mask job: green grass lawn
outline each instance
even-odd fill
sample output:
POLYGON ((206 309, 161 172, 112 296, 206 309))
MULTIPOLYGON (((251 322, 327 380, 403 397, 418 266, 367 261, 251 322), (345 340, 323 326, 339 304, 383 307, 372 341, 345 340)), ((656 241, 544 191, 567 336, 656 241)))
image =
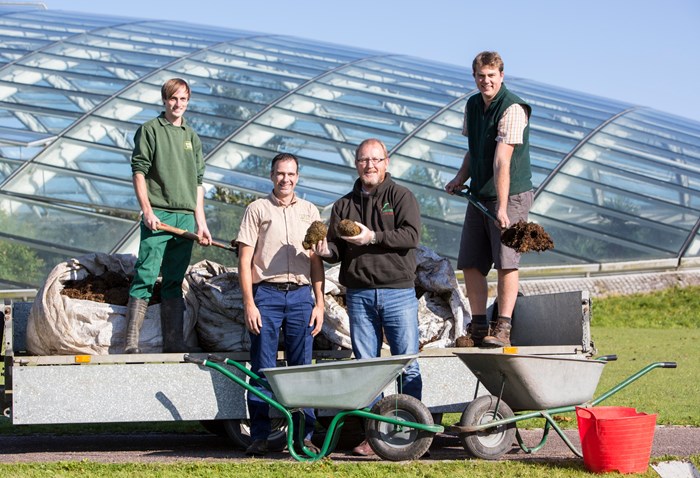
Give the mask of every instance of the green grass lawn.
MULTIPOLYGON (((644 474, 624 475, 615 472, 602 475, 590 473, 585 469, 581 460, 573 459, 554 463, 505 461, 489 462, 478 460, 459 460, 439 462, 425 462, 391 463, 382 462, 362 463, 340 463, 327 460, 311 464, 252 459, 233 463, 121 464, 102 464, 90 462, 72 462, 33 464, 0 465, 0 475, 15 478, 159 478, 209 477, 226 478, 249 477, 272 478, 288 477, 321 478, 329 477, 340 478, 387 478, 400 477, 423 478, 491 478, 498 477, 521 478, 588 478, 599 476, 610 478, 629 476, 644 478, 659 478, 658 474, 650 466, 644 474)), ((690 458, 696 467, 700 468, 700 454, 690 458)))
MULTIPOLYGON (((633 407, 643 412, 658 414, 657 424, 700 426, 700 409, 697 405, 700 394, 698 376, 700 362, 700 287, 681 288, 654 294, 598 299, 593 301, 592 335, 599 355, 617 354, 619 359, 606 365, 596 395, 603 393, 650 363, 672 361, 678 364, 677 369, 656 369, 600 404, 633 407)), ((164 464, 102 464, 82 462, 0 465, 0 476, 17 478, 60 477, 207 477, 211 476, 224 477, 245 475, 267 477, 297 476, 303 474, 305 478, 326 476, 381 477, 397 476, 414 477, 469 477, 474 478, 500 476, 532 478, 559 477, 574 478, 595 476, 585 470, 581 460, 574 459, 554 463, 466 460, 439 462, 385 463, 335 463, 328 460, 313 464, 252 460, 228 464, 188 463, 164 464)), ((139 430, 202 432, 198 424, 147 424, 125 425, 118 431, 139 430)), ((46 431, 44 427, 13 427, 7 419, 0 418, 0 433, 28 433, 46 431)), ((97 425, 60 427, 63 433, 93 433, 105 429, 97 425)), ((575 419, 563 417, 562 426, 570 428, 576 427, 575 419)), ((520 422, 518 426, 542 426, 541 421, 532 420, 528 422, 520 422)), ((700 454, 691 457, 691 461, 700 469, 700 454)), ((650 467, 642 477, 659 477, 650 467)), ((459 420, 457 413, 445 417, 446 422, 459 420)), ((605 476, 620 476, 614 473, 605 476)))

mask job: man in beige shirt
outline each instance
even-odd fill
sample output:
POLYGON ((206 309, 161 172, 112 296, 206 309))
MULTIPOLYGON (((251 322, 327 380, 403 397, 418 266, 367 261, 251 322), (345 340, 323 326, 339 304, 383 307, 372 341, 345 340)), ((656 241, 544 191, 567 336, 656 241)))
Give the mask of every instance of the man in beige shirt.
MULTIPOLYGON (((276 367, 280 328, 283 330, 286 359, 289 365, 311 364, 313 339, 321 331, 324 315, 324 270, 321 258, 303 248, 302 243, 307 230, 313 221, 320 220, 319 210, 313 204, 296 196, 294 190, 298 180, 298 160, 293 154, 281 153, 273 158, 271 169, 272 193, 266 197, 253 202, 246 209, 237 238, 239 246, 239 277, 243 298, 245 320, 251 339, 251 370, 258 374, 260 369, 276 367)), ((267 453, 267 439, 270 433, 269 405, 253 394, 248 393, 248 406, 251 422, 251 444, 246 451, 247 455, 261 456, 267 453)), ((305 409, 304 437, 303 445, 315 452, 319 450, 310 442, 316 418, 312 409, 305 409)), ((299 414, 295 413, 295 430, 299 430, 299 414)), ((257 388, 263 393, 270 394, 265 389, 257 388)))

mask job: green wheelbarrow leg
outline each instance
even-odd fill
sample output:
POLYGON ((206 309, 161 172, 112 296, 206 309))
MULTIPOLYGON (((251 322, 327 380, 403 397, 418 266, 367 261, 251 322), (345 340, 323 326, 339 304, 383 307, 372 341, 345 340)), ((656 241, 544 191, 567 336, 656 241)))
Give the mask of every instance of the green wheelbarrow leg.
MULTIPOLYGON (((540 416, 546 420, 542 437, 540 442, 535 447, 527 447, 524 443, 518 429, 516 427, 516 438, 519 446, 524 452, 530 454, 539 451, 544 446, 548 436, 550 427, 554 429, 562 440, 577 457, 581 458, 584 456, 569 439, 564 432, 556 423, 550 414, 546 412, 540 412, 540 416)), ((556 412, 560 414, 564 412, 556 412)))
MULTIPOLYGON (((305 447, 301 446, 304 451, 310 457, 303 457, 296 453, 293 445, 294 427, 291 412, 278 402, 264 394, 236 375, 218 363, 210 360, 201 360, 185 355, 183 361, 193 363, 214 369, 221 373, 249 392, 253 394, 280 412, 286 419, 288 428, 287 437, 287 442, 288 450, 291 456, 298 461, 305 462, 311 462, 319 460, 324 456, 323 451, 317 456, 310 451, 305 447)), ((242 365, 230 359, 223 359, 223 361, 235 367, 246 375, 252 378, 261 385, 267 382, 262 381, 258 375, 250 371, 242 365)))

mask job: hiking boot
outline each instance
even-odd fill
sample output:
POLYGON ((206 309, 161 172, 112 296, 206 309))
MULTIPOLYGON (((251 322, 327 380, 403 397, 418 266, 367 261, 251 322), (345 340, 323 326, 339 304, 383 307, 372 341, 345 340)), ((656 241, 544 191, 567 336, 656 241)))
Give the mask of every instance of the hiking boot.
POLYGON ((266 455, 268 451, 268 444, 267 440, 260 439, 258 440, 254 440, 248 447, 245 452, 247 456, 254 456, 261 457, 266 455))
POLYGON ((459 338, 457 344, 460 347, 481 347, 484 338, 489 335, 490 329, 488 325, 484 324, 478 324, 471 322, 467 328, 467 335, 459 338))
POLYGON ((485 337, 482 342, 483 346, 492 347, 510 347, 510 334, 512 326, 509 320, 505 319, 499 318, 494 329, 491 334, 485 337))
POLYGON ((354 447, 352 451, 354 455, 361 456, 374 456, 375 454, 374 450, 371 448, 367 439, 364 439, 358 446, 354 447))

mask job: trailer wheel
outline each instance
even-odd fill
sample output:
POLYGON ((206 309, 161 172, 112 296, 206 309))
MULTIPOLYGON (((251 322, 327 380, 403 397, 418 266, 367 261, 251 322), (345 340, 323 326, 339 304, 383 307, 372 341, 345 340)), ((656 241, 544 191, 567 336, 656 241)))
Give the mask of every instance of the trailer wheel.
MULTIPOLYGON (((237 447, 245 450, 252 442, 250 435, 250 426, 248 420, 232 419, 227 420, 222 420, 224 424, 224 428, 228 437, 233 443, 237 447)), ((287 445, 287 437, 286 433, 287 427, 287 423, 285 419, 281 418, 271 418, 271 427, 272 431, 268 438, 268 449, 273 452, 278 452, 284 450, 287 445)))
POLYGON ((225 428, 223 420, 200 420, 200 425, 207 431, 212 434, 222 437, 227 437, 228 435, 225 428))
MULTIPOLYGON (((466 451, 478 458, 489 460, 496 460, 513 448, 516 429, 515 422, 510 424, 497 426, 478 432, 460 433, 459 438, 466 451)), ((462 415, 459 426, 472 426, 484 424, 497 420, 513 417, 514 415, 511 409, 505 402, 501 401, 498 407, 498 413, 494 414, 498 397, 488 395, 477 398, 468 405, 462 415)))
MULTIPOLYGON (((368 419, 366 426, 366 435, 370 446, 380 458, 392 461, 414 460, 420 458, 430 447, 434 434, 430 432, 420 430, 407 426, 400 426, 374 419, 368 419)), ((433 421, 432 416, 428 408, 418 400, 413 397, 402 394, 396 394, 385 397, 373 406, 372 413, 397 420, 432 425, 433 421)))

